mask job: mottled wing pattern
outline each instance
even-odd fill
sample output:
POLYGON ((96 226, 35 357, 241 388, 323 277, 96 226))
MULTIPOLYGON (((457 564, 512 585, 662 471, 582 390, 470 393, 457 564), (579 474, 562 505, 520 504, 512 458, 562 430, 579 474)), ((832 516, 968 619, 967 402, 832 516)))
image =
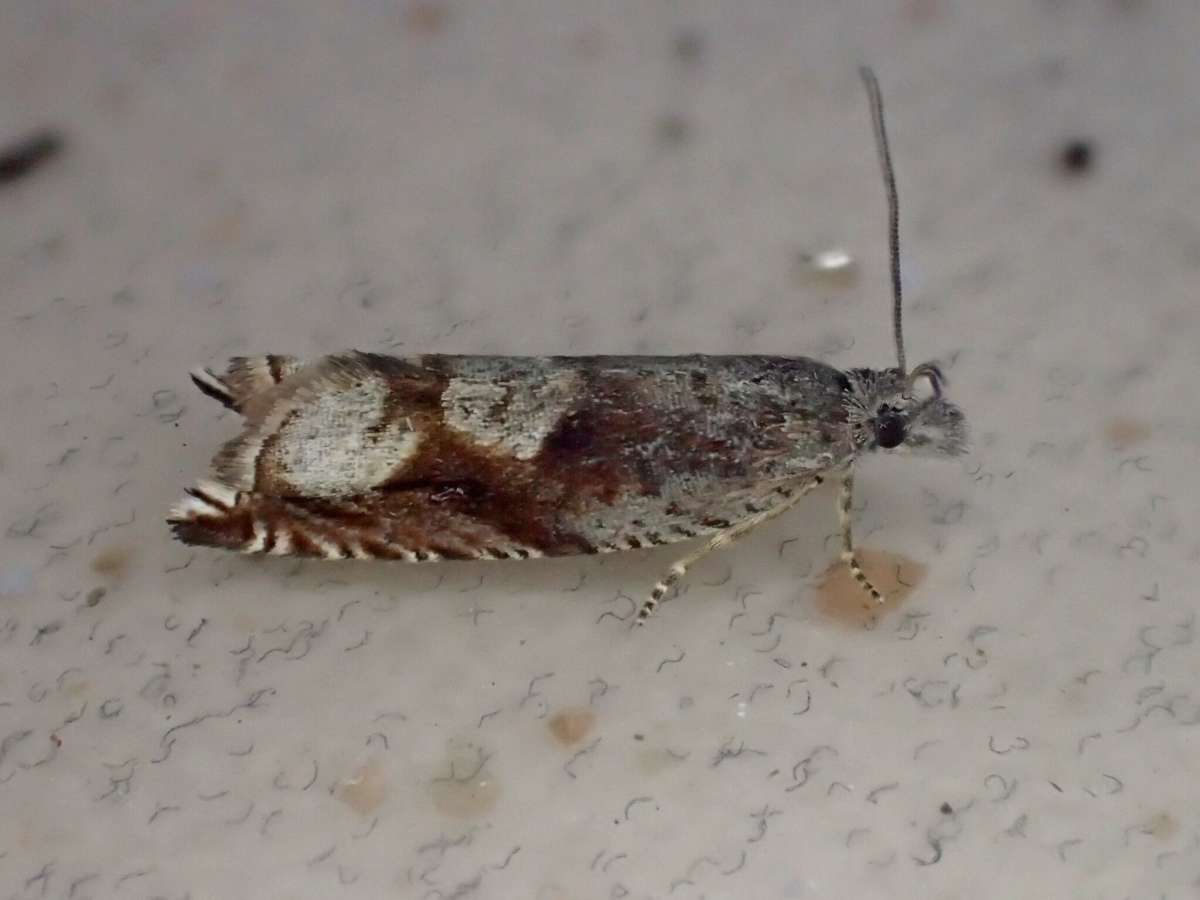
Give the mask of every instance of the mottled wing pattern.
POLYGON ((569 357, 533 358, 450 356, 392 357, 350 352, 303 365, 289 356, 234 360, 225 375, 195 378, 202 390, 245 415, 244 431, 216 454, 212 479, 198 484, 172 512, 170 522, 181 541, 251 552, 336 558, 391 558, 416 561, 450 558, 519 558, 601 552, 664 544, 712 533, 769 507, 842 453, 841 373, 810 360, 767 357, 569 357))

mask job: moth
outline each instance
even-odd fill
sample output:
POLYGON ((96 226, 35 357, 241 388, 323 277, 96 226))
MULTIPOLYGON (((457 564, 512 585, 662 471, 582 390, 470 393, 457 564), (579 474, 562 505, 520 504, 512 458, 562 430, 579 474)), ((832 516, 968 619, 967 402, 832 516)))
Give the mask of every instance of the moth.
POLYGON ((961 410, 943 396, 944 376, 934 362, 906 369, 903 341, 897 194, 877 79, 862 69, 887 197, 896 368, 842 370, 810 358, 771 356, 557 356, 383 355, 350 351, 307 362, 281 355, 234 358, 221 374, 205 368, 191 374, 198 389, 243 416, 242 432, 217 452, 211 477, 187 491, 167 519, 178 540, 248 553, 335 559, 495 560, 605 553, 697 541, 666 570, 637 611, 640 625, 694 563, 785 512, 826 481, 838 480, 842 559, 865 592, 882 601, 856 560, 851 525, 854 462, 874 451, 953 457, 966 449, 966 426, 961 410))

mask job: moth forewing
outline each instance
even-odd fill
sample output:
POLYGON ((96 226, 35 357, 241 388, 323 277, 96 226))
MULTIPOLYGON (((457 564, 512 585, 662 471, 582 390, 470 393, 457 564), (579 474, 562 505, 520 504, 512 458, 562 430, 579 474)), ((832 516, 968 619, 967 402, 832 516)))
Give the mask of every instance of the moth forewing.
MULTIPOLYGON (((349 352, 296 368, 251 396, 240 396, 239 407, 247 413, 242 433, 217 453, 211 484, 196 489, 172 517, 181 540, 250 552, 341 558, 476 559, 584 554, 648 547, 716 534, 769 509, 816 473, 845 462, 853 448, 845 439, 844 376, 834 368, 806 358, 744 357, 562 357, 540 358, 440 356, 401 358, 349 352)), ((220 394, 223 376, 207 371, 196 377, 220 394)))

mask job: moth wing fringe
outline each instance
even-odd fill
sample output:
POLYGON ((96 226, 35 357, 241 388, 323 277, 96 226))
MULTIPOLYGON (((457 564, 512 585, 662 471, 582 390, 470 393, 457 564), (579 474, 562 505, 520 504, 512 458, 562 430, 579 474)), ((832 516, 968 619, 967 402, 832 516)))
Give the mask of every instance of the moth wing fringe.
MULTIPOLYGON (((430 562, 442 559, 528 559, 544 555, 538 548, 503 541, 479 542, 467 533, 441 529, 433 542, 409 543, 389 534, 386 524, 376 527, 349 526, 278 497, 240 491, 216 481, 204 481, 186 491, 186 496, 171 509, 167 522, 175 537, 183 543, 255 554, 333 559, 384 559, 411 562, 430 562)), ((353 512, 352 503, 345 511, 353 512)))
POLYGON ((239 412, 239 403, 225 382, 208 368, 196 368, 189 373, 191 379, 195 386, 205 395, 216 400, 227 408, 239 412))
POLYGON ((269 354, 269 355, 232 357, 227 363, 224 374, 219 375, 210 368, 200 367, 190 373, 191 380, 201 392, 237 412, 242 412, 249 399, 273 387, 302 368, 302 363, 297 357, 269 354))

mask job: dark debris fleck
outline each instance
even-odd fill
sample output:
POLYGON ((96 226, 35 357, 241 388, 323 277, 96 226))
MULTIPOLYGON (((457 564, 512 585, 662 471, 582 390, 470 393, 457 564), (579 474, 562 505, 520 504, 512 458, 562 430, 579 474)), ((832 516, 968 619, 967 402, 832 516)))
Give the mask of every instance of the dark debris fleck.
POLYGON ((1060 166, 1069 175, 1081 175, 1091 170, 1094 164, 1095 152, 1094 144, 1090 140, 1082 138, 1075 138, 1065 143, 1060 151, 1059 158, 1060 166))
POLYGON ((46 129, 28 135, 14 142, 0 148, 0 185, 14 182, 28 175, 60 154, 65 144, 63 136, 55 131, 46 129))

